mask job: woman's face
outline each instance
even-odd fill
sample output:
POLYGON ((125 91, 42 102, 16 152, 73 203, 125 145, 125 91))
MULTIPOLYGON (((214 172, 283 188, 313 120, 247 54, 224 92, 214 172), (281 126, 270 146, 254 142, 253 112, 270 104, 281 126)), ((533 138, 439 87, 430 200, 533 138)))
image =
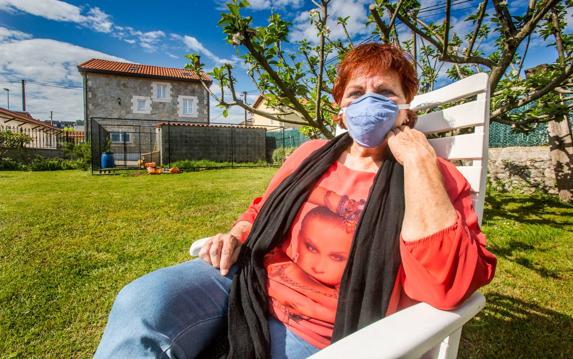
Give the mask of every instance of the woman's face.
MULTIPOLYGON (((376 93, 384 96, 392 100, 398 104, 406 104, 406 98, 403 92, 399 75, 394 71, 385 71, 387 72, 368 74, 358 73, 349 80, 346 86, 340 105, 342 107, 347 107, 354 100, 368 92, 376 93)), ((407 122, 407 114, 405 110, 400 110, 393 127, 397 127, 407 122)), ((342 120, 346 127, 345 119, 343 114, 342 120)))
POLYGON ((298 258, 296 262, 301 269, 319 281, 327 285, 334 286, 340 283, 352 242, 352 234, 346 232, 344 221, 329 217, 315 215, 304 219, 301 228, 298 247, 298 258))

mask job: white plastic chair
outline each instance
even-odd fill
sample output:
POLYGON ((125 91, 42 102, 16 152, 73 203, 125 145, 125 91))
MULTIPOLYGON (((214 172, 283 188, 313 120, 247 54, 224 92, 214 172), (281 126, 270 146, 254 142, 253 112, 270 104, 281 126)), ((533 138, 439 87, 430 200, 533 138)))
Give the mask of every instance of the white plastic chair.
MULTIPOLYGON (((329 346, 311 357, 315 359, 338 358, 456 358, 463 325, 476 315, 485 305, 485 298, 480 293, 476 292, 455 310, 447 311, 436 309, 425 303, 419 303, 378 321, 329 346)), ((427 134, 437 134, 459 129, 474 129, 471 133, 435 138, 429 140, 439 156, 452 161, 464 160, 465 165, 457 167, 471 185, 474 208, 481 224, 485 197, 487 164, 489 116, 489 97, 488 74, 480 73, 428 93, 416 96, 412 103, 412 109, 419 110, 429 109, 466 99, 468 102, 419 116, 416 128, 427 134)), ((190 248, 190 256, 196 256, 208 237, 195 241, 190 248)))

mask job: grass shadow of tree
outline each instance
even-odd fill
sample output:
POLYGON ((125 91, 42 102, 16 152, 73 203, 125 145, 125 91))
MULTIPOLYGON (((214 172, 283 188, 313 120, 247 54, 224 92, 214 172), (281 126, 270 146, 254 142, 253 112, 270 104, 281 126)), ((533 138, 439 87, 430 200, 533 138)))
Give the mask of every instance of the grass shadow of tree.
POLYGON ((573 206, 559 201, 556 197, 546 195, 538 193, 530 195, 517 196, 513 194, 508 194, 490 191, 487 195, 484 213, 484 224, 493 228, 488 248, 499 258, 507 259, 536 272, 544 278, 562 278, 562 269, 556 269, 549 263, 545 262, 541 259, 547 256, 539 256, 552 248, 553 236, 556 229, 573 230, 573 226, 568 218, 573 218, 573 206), (495 240, 496 235, 501 235, 504 240, 495 240), (507 225, 505 219, 514 222, 507 225))
POLYGON ((515 195, 496 192, 494 193, 488 193, 486 199, 486 205, 484 209, 484 224, 496 219, 501 218, 515 221, 527 224, 537 224, 561 227, 570 225, 566 222, 562 223, 551 217, 555 217, 555 209, 566 212, 562 214, 566 216, 568 211, 573 216, 573 205, 561 202, 555 197, 537 193, 521 197, 515 197, 515 195))
POLYGON ((566 314, 557 312, 522 300, 498 293, 486 294, 487 305, 475 318, 464 326, 459 353, 460 358, 573 358, 573 318, 566 314))

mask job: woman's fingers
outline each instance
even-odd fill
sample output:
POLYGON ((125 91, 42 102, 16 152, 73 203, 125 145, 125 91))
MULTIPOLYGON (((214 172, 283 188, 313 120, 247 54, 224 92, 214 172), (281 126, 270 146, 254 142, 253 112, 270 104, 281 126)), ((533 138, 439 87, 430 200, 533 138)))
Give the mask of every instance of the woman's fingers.
POLYGON ((220 259, 222 246, 223 242, 221 237, 225 236, 221 234, 220 234, 216 236, 215 236, 209 252, 211 263, 214 267, 219 267, 220 263, 220 259))
POLYGON ((211 264, 210 256, 209 255, 209 251, 212 243, 212 239, 214 238, 209 238, 202 247, 199 252, 199 257, 210 264, 211 264))
POLYGON ((221 274, 226 275, 232 264, 236 262, 238 254, 238 248, 240 244, 239 240, 233 235, 226 235, 223 241, 221 255, 220 266, 221 274))

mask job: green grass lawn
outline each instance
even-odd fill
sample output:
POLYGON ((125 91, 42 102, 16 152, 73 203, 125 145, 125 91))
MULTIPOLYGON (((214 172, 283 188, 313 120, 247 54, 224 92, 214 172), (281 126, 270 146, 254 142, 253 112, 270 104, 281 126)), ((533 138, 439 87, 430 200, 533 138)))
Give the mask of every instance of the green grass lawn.
MULTIPOLYGON (((193 240, 227 229, 255 195, 261 194, 276 168, 218 170, 159 176, 94 176, 80 171, 40 172, 0 172, 0 357, 82 358, 91 356, 95 350, 115 295, 123 285, 147 272, 188 259, 188 248, 193 240)), ((499 258, 496 277, 490 286, 482 289, 488 300, 487 308, 465 327, 460 350, 460 357, 573 357, 573 244, 573 207, 564 205, 547 196, 525 196, 496 193, 488 198, 484 224, 490 248, 499 258)))

